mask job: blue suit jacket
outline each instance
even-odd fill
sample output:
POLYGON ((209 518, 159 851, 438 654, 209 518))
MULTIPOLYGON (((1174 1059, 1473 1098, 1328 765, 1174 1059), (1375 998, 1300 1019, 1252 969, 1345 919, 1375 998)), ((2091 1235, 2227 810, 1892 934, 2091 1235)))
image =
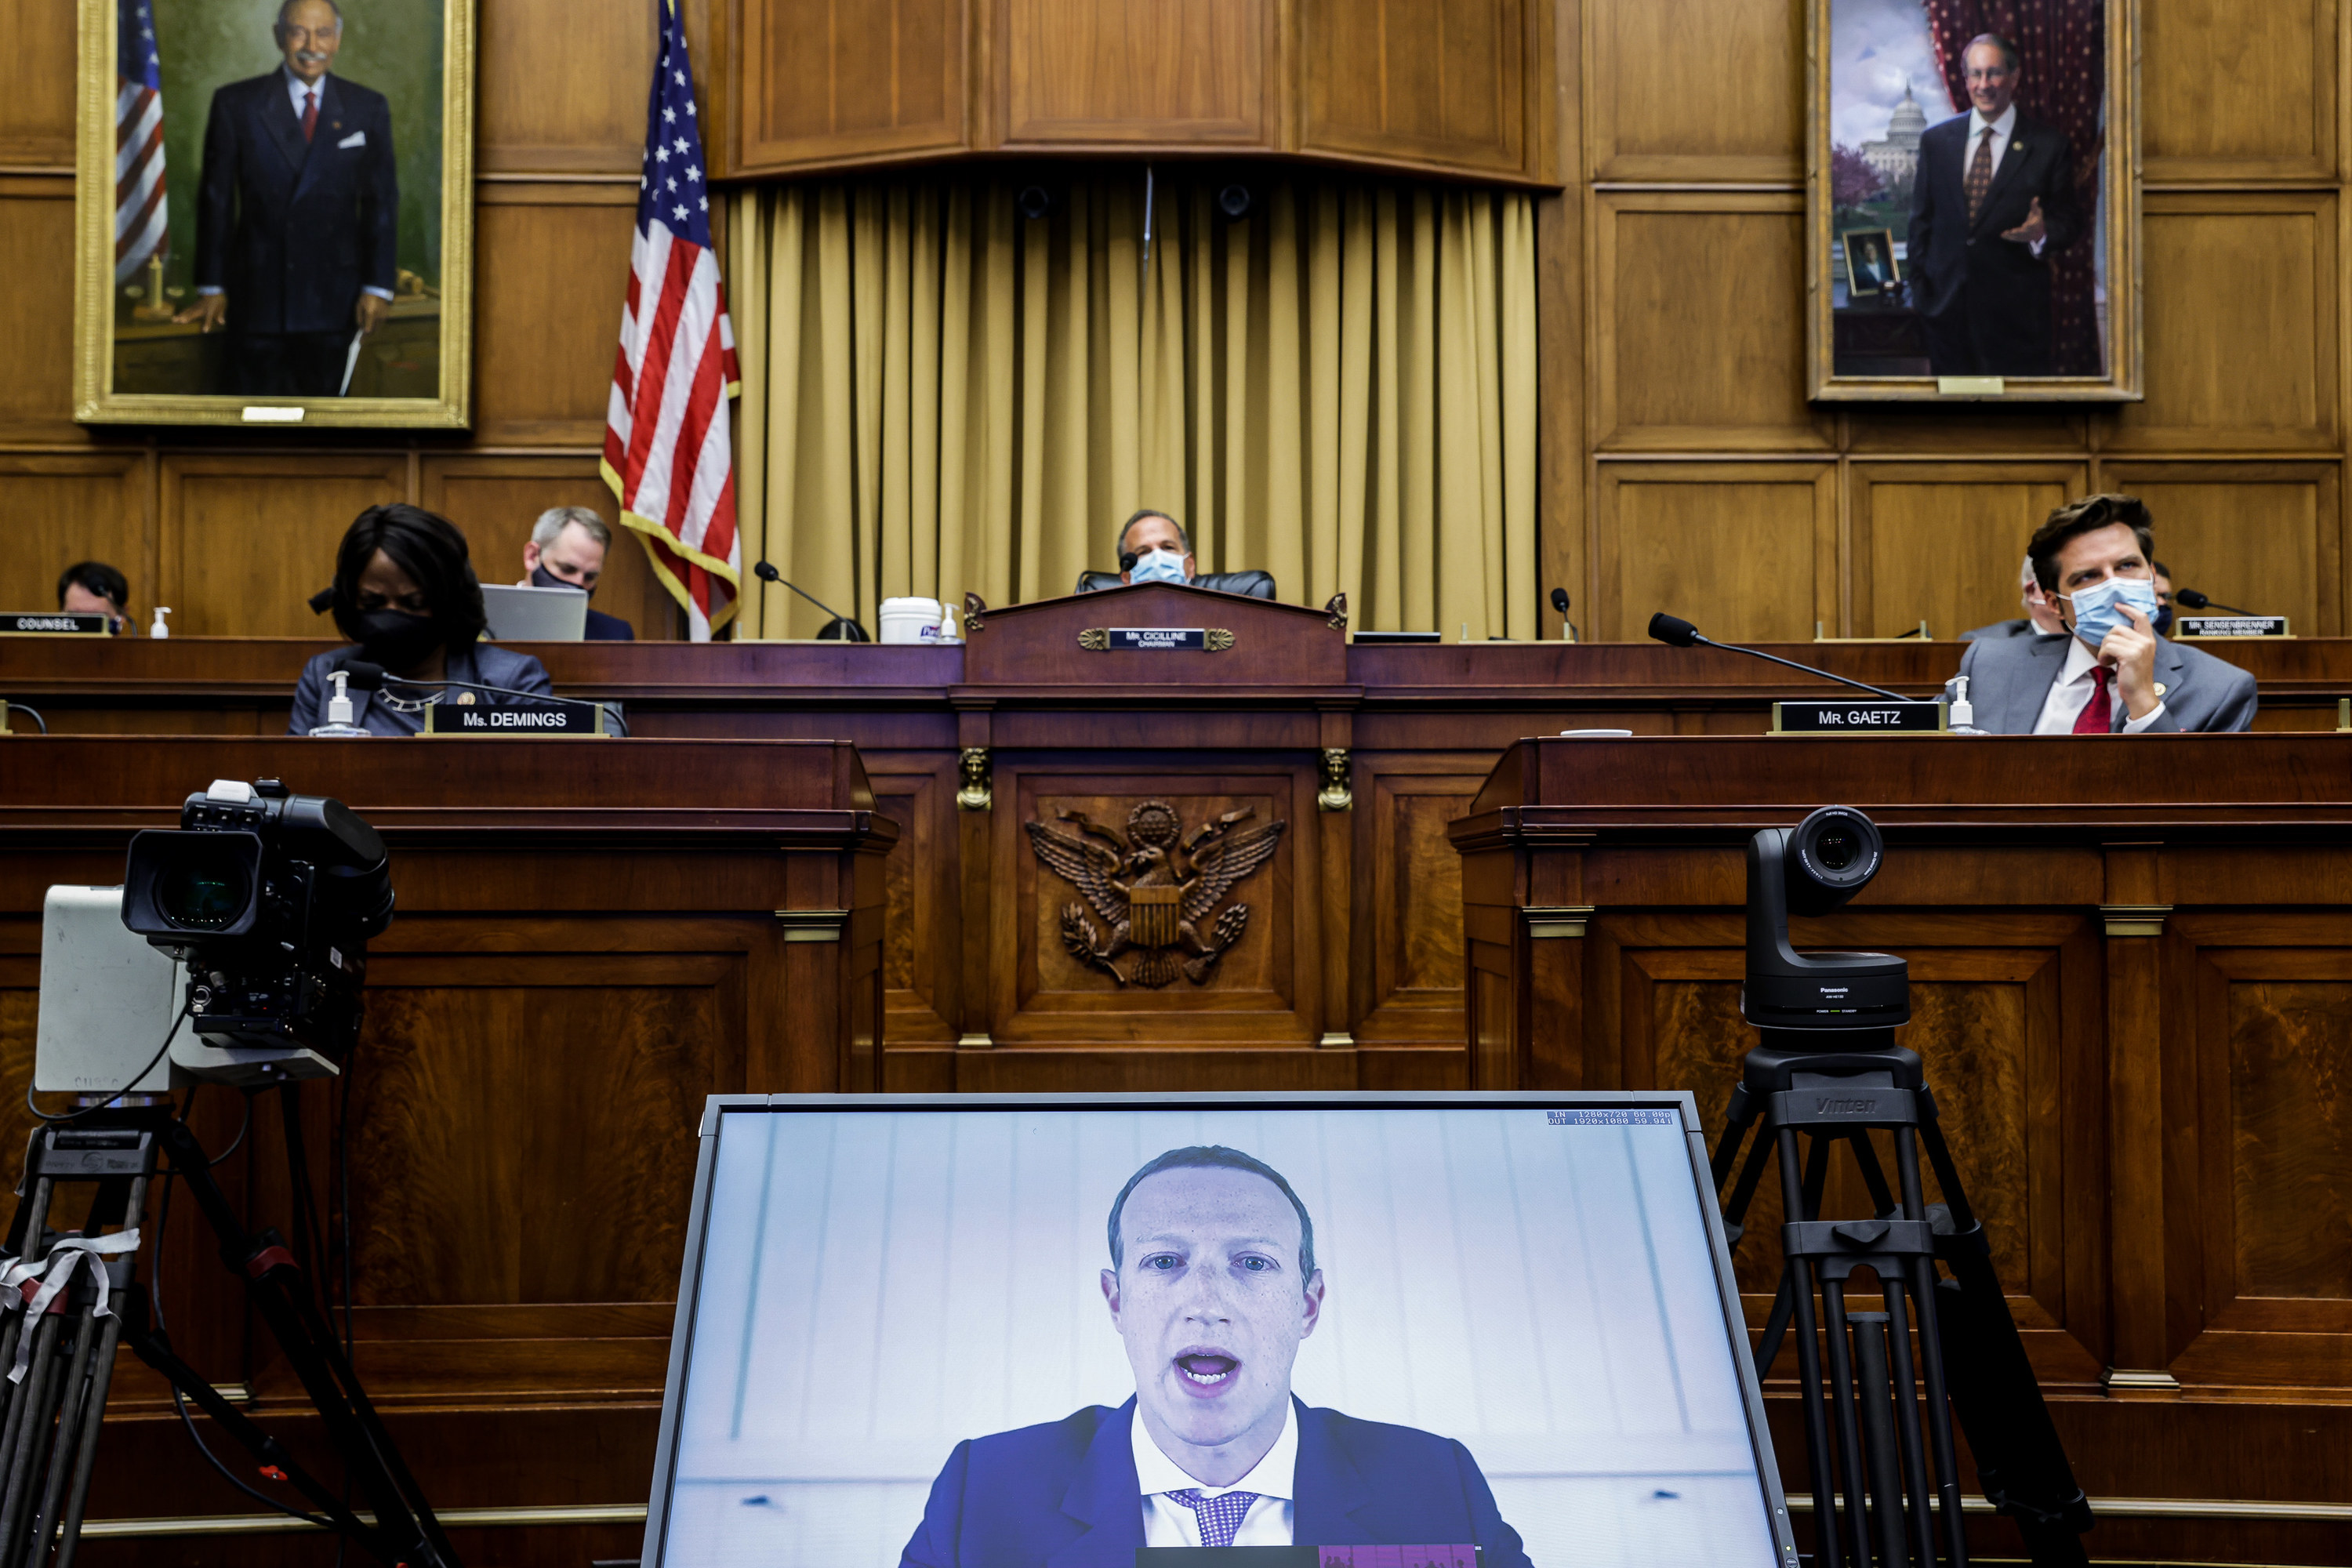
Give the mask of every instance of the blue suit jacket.
POLYGON ((231 334, 352 332, 355 302, 363 285, 394 290, 398 196, 389 109, 383 95, 331 74, 325 78, 314 136, 305 142, 281 69, 216 89, 206 126, 197 206, 195 282, 226 291, 231 334))
MULTIPOLYGON (((538 695, 553 696, 551 681, 539 659, 488 643, 479 643, 447 658, 446 677, 450 679, 507 688, 538 695)), ((322 722, 331 692, 330 675, 343 658, 362 656, 357 646, 348 646, 314 656, 306 665, 298 683, 287 733, 302 736, 322 722)), ((424 722, 420 714, 394 710, 374 700, 372 691, 351 691, 355 725, 373 734, 390 736, 415 735, 424 722)), ((476 700, 495 704, 506 700, 477 693, 476 700)), ((423 695, 426 689, 412 689, 401 695, 423 695)))
MULTIPOLYGON (((1141 1501, 1130 1436, 1135 1400, 1118 1408, 1087 1406, 1059 1421, 964 1441, 957 1446, 931 1489, 922 1521, 902 1553, 902 1568, 1132 1568, 1144 1541, 1141 1501)), ((1304 1546, 1475 1542, 1485 1549, 1485 1568, 1530 1568, 1519 1537, 1505 1521, 1475 1462, 1461 1443, 1417 1429, 1358 1420, 1331 1410, 1308 1407, 1293 1398, 1298 1434, 1293 1538, 1304 1546)))

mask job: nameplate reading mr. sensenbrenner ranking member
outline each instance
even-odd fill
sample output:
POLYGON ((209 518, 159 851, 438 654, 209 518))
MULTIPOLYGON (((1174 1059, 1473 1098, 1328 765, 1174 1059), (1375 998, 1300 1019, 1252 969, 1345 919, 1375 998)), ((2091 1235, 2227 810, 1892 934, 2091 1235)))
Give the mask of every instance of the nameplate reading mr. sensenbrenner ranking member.
POLYGON ((1828 700, 1774 702, 1771 733, 1864 735, 1876 733, 1941 732, 1948 729, 1946 704, 1941 701, 1828 700))

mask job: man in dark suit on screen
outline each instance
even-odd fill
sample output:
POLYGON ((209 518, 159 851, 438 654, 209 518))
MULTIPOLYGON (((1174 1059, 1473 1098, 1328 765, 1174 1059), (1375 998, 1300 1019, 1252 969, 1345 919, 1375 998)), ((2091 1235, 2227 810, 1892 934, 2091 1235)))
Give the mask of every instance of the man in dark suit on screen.
POLYGON ((2020 80, 2020 57, 2012 43, 1988 33, 1970 41, 1962 56, 1971 111, 1928 129, 1922 137, 1906 245, 1913 301, 1925 318, 1932 369, 1939 375, 2042 376, 2054 374, 2051 260, 2081 237, 2081 212, 2074 193, 2074 161, 2068 139, 2054 128, 2020 113, 2013 100, 2020 80))
POLYGON ((922 1521, 902 1552, 901 1568, 1134 1568, 1139 1547, 1477 1545, 1486 1568, 1529 1568, 1519 1537, 1504 1520, 1477 1463, 1459 1440, 1307 1405, 1290 1393, 1297 1349, 1318 1325, 1326 1291, 1307 1210, 1282 1174, 1246 1153, 1215 1145, 1171 1149, 1140 1167, 1110 1207, 1110 1268, 1101 1271, 1101 1289, 1136 1377, 1137 1394, 1117 1408, 1092 1405, 1061 1420, 959 1443, 932 1486, 922 1521))
POLYGON ((227 331, 223 393, 331 397, 342 392, 354 336, 373 332, 388 317, 395 279, 397 185, 388 104, 383 95, 330 73, 344 31, 337 0, 283 0, 273 32, 284 62, 277 71, 219 88, 213 96, 205 136, 198 203, 195 278, 199 299, 175 320, 227 331))

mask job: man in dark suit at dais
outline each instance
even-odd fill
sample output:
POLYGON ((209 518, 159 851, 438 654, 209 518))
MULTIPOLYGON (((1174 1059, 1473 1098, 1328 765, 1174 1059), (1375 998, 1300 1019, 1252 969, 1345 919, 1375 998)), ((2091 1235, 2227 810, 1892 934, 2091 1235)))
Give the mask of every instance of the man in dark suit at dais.
POLYGON ((1906 248, 1913 302, 1926 320, 1931 366, 1937 375, 2036 376, 2054 374, 2051 260, 2079 239, 2084 226, 2074 192, 2074 153, 2064 133, 2019 111, 2013 100, 2021 80, 2019 51, 2007 39, 1988 33, 1971 40, 1962 55, 1971 111, 1932 127, 1922 135, 1906 248))
POLYGON ((394 295, 398 197, 389 107, 383 95, 330 73, 344 33, 337 0, 284 0, 272 31, 284 62, 276 71, 219 88, 214 94, 205 135, 198 206, 195 278, 199 299, 176 320, 227 331, 222 393, 330 397, 341 392, 354 335, 373 332, 386 321, 394 295))
POLYGON ((957 1446, 931 1488, 922 1521, 902 1552, 901 1568, 1133 1568, 1139 1547, 1476 1545, 1486 1568, 1530 1568, 1519 1535, 1504 1521, 1478 1464, 1458 1439, 1306 1405, 1290 1392, 1296 1352, 1318 1322, 1326 1292, 1308 1212, 1282 1174, 1246 1153, 1215 1145, 1171 1149, 1139 1168, 1109 1207, 1110 1268, 1101 1271, 1101 1289, 1136 1379, 1137 1394, 1118 1407, 1086 1406, 1062 1420, 967 1440, 957 1446))

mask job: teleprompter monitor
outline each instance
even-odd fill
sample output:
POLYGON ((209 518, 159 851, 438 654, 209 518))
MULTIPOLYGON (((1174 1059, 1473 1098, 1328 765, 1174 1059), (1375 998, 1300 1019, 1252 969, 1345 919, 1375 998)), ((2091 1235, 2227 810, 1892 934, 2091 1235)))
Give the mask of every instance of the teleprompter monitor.
POLYGON ((1794 1568, 1796 1558, 1696 1115, 1687 1093, 1371 1093, 713 1097, 705 1112, 644 1550, 646 1566, 1179 1568, 1210 1548, 1241 1548, 1229 1563, 1498 1567, 1708 1563, 1716 1568, 1794 1568))

